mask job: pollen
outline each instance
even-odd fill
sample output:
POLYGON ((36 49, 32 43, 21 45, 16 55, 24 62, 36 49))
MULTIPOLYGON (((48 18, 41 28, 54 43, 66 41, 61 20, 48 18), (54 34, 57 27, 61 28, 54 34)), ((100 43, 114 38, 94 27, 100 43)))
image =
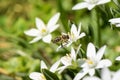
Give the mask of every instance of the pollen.
POLYGON ((71 59, 71 56, 69 54, 65 54, 67 55, 65 56, 67 60, 71 59))
POLYGON ((46 80, 45 76, 42 74, 41 75, 42 80, 46 80))
POLYGON ((74 33, 72 32, 67 34, 72 38, 70 39, 72 39, 76 38, 75 37, 74 33))
POLYGON ((89 64, 93 64, 93 61, 91 60, 87 60, 88 65, 89 64))
POLYGON ((42 29, 41 31, 42 33, 46 32, 46 29, 42 29))

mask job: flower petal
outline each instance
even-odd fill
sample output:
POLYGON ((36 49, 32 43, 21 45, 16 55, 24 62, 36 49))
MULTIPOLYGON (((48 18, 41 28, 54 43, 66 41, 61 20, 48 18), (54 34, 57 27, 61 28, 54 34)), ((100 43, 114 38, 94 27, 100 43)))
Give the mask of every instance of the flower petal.
POLYGON ((95 69, 90 69, 88 73, 89 73, 90 76, 93 76, 95 73, 95 69))
POLYGON ((61 60, 62 64, 66 66, 70 66, 71 64, 72 58, 67 56, 63 56, 60 60, 61 60))
POLYGON ((111 24, 113 24, 120 23, 120 18, 112 18, 114 19, 110 19, 109 22, 111 22, 111 24))
POLYGON ((88 63, 84 62, 86 63, 84 63, 80 66, 85 69, 83 70, 88 70, 89 66, 88 67, 88 63))
POLYGON ((44 23, 41 19, 37 18, 36 19, 36 26, 41 32, 41 29, 46 28, 44 23))
POLYGON ((106 46, 104 46, 100 48, 97 53, 96 58, 97 61, 101 60, 102 57, 105 51, 106 46))
POLYGON ((30 73, 29 77, 34 80, 43 80, 42 77, 43 74, 37 72, 34 72, 30 73))
POLYGON ((55 30, 59 27, 59 24, 51 26, 48 27, 48 29, 49 33, 53 32, 55 30))
POLYGON ((72 7, 72 10, 76 10, 86 8, 88 7, 88 3, 84 2, 80 2, 82 3, 79 3, 72 7))
POLYGON ((68 41, 68 44, 67 42, 66 47, 68 47, 74 42, 72 41, 68 41))
POLYGON ((98 0, 98 1, 97 5, 104 4, 110 2, 112 0, 98 0))
POLYGON ((71 30, 71 34, 76 35, 77 35, 77 28, 75 24, 72 24, 71 30))
POLYGON ((91 43, 89 43, 87 47, 87 58, 92 60, 96 57, 96 53, 95 46, 91 43))
POLYGON ((97 68, 101 68, 108 67, 112 65, 112 62, 111 61, 107 59, 104 59, 100 61, 96 67, 97 68))
POLYGON ((60 60, 59 60, 53 64, 50 69, 51 72, 55 72, 57 69, 60 63, 60 60))
POLYGON ((41 38, 41 36, 38 36, 36 37, 31 41, 28 43, 34 43, 40 40, 41 38))
POLYGON ((39 35, 39 31, 36 29, 32 28, 32 29, 25 31, 24 32, 26 35, 31 36, 38 36, 39 35))
POLYGON ((47 29, 48 27, 49 29, 53 27, 52 26, 56 25, 57 22, 60 16, 60 13, 58 13, 54 15, 49 21, 47 25, 47 29))
POLYGON ((63 72, 68 66, 64 66, 60 67, 57 69, 59 74, 63 72))
POLYGON ((101 79, 95 76, 89 77, 91 76, 87 76, 82 79, 83 80, 101 80, 101 79))
POLYGON ((82 33, 78 36, 78 39, 84 37, 86 35, 84 32, 82 33))
POLYGON ((62 45, 58 46, 59 47, 55 50, 57 51, 61 50, 59 49, 65 47, 69 47, 72 43, 70 40, 69 43, 62 43, 62 45))
POLYGON ((120 27, 120 23, 115 25, 117 26, 115 27, 120 27))
POLYGON ((50 43, 52 38, 52 35, 50 34, 46 35, 48 36, 43 37, 43 41, 46 43, 50 43))
POLYGON ((114 75, 112 80, 120 80, 120 70, 118 70, 114 75))
POLYGON ((101 72, 101 76, 102 80, 113 80, 111 78, 111 74, 108 68, 103 68, 101 72))
POLYGON ((74 61, 76 61, 76 55, 75 51, 73 47, 71 47, 71 56, 74 61))
POLYGON ((73 80, 81 80, 81 78, 83 78, 88 72, 87 71, 83 71, 82 73, 82 71, 78 73, 77 74, 73 80))
POLYGON ((59 49, 63 47, 61 45, 57 47, 56 51, 57 51, 61 50, 59 49))
POLYGON ((41 68, 39 69, 48 69, 47 66, 43 60, 41 62, 41 66, 40 64, 41 68))
POLYGON ((77 34, 78 36, 80 34, 81 28, 81 23, 79 23, 77 34))
MULTIPOLYGON (((85 60, 81 59, 77 59, 77 63, 80 68, 85 62, 85 60)), ((84 68, 84 66, 82 67, 83 68, 84 68)), ((86 69, 83 69, 83 71, 84 70, 86 69)))
POLYGON ((115 59, 118 60, 120 61, 120 56, 119 56, 115 59))
POLYGON ((88 10, 94 9, 93 8, 97 5, 95 4, 88 4, 88 10))

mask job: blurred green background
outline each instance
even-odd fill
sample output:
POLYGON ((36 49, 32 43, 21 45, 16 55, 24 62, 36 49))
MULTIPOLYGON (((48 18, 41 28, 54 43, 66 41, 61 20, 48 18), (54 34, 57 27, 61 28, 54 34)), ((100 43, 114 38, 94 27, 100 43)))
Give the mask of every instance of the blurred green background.
POLYGON ((86 47, 89 42, 93 42, 98 48, 102 46, 103 45, 107 45, 106 53, 105 57, 109 58, 113 63, 113 65, 110 69, 117 70, 120 66, 119 62, 115 62, 114 60, 116 56, 120 55, 120 33, 118 28, 115 28, 115 26, 111 26, 108 20, 114 17, 120 17, 120 11, 119 6, 112 2, 109 3, 104 6, 99 6, 102 8, 95 8, 100 12, 96 12, 94 8, 91 12, 86 9, 76 11, 72 11, 72 6, 81 1, 83 0, 0 0, 0 80, 30 80, 28 76, 30 72, 36 71, 40 72, 40 60, 44 60, 49 67, 51 65, 62 56, 66 54, 68 51, 64 49, 62 49, 58 52, 56 52, 56 48, 59 47, 55 44, 48 44, 44 43, 40 40, 39 42, 33 44, 29 44, 29 41, 33 39, 30 37, 24 34, 24 31, 36 27, 35 20, 36 17, 41 18, 46 24, 48 21, 55 13, 60 12, 61 14, 60 21, 59 19, 60 27, 53 33, 53 37, 55 37, 61 34, 61 32, 66 32, 66 33, 70 30, 70 26, 71 22, 76 24, 77 26, 81 21, 82 25, 82 33, 83 31, 86 33, 86 37, 77 42, 82 44, 82 48, 86 51, 86 47), (98 18, 99 20, 99 25, 101 33, 101 38, 98 38, 98 31, 97 33, 98 26, 98 22, 97 24, 98 18), (99 14, 99 18, 96 15, 99 14))

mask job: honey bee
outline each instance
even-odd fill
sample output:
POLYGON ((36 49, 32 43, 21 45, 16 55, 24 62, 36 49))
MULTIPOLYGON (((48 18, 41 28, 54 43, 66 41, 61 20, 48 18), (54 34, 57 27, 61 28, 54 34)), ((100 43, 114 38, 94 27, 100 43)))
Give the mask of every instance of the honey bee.
POLYGON ((69 40, 69 35, 65 34, 61 34, 63 35, 59 36, 52 40, 53 43, 60 43, 62 47, 64 46, 63 43, 66 43, 67 44, 69 40))

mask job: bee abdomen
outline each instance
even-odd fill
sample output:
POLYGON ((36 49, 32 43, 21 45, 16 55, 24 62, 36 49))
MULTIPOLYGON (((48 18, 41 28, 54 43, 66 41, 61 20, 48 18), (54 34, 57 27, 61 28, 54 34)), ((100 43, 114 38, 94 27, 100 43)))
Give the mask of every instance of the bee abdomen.
POLYGON ((67 35, 62 35, 62 38, 65 39, 69 39, 69 36, 67 35))
POLYGON ((57 43, 57 42, 61 41, 61 37, 57 37, 53 40, 52 41, 53 43, 57 43))

